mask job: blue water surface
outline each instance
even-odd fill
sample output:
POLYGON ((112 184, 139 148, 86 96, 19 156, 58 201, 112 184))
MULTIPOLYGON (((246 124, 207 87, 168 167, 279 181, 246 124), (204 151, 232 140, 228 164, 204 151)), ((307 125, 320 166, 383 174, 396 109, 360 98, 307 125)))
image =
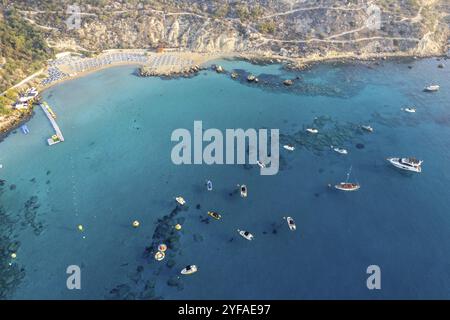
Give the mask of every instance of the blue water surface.
POLYGON ((269 80, 254 84, 232 79, 228 75, 205 71, 190 79, 138 78, 133 66, 111 68, 60 84, 44 92, 43 97, 54 110, 66 141, 50 148, 45 141, 54 133, 41 108, 36 108, 34 117, 27 123, 30 133, 24 136, 19 130, 0 143, 0 178, 6 180, 0 204, 13 222, 11 237, 20 242, 17 258, 10 261, 24 269, 24 277, 6 297, 16 299, 132 299, 151 298, 174 299, 311 299, 450 298, 450 68, 438 69, 436 59, 392 61, 380 64, 322 64, 301 72, 287 72, 278 65, 258 66, 238 61, 218 61, 227 69, 246 70, 269 80), (172 131, 178 128, 192 129, 194 120, 202 120, 204 128, 279 128, 282 143, 293 143, 297 148, 292 154, 281 148, 281 169, 276 176, 260 176, 258 166, 228 165, 173 165, 170 156, 174 143, 170 139, 172 131), (168 250, 166 259, 159 263, 145 253, 160 222, 176 208, 174 197, 179 195, 187 200, 188 209, 175 212, 167 227, 173 228, 174 222, 183 222, 176 248, 168 250), (422 174, 403 173, 388 165, 385 159, 390 156, 415 156, 424 160, 422 174), (326 186, 345 180, 349 167, 353 168, 351 178, 361 184, 359 192, 343 193, 326 186), (66 267, 79 264, 82 274, 82 290, 67 290, 66 267), (378 265, 381 269, 381 290, 367 290, 368 265, 378 265), (188 264, 196 264, 200 269, 196 274, 178 279, 179 271, 188 264), (237 183, 248 185, 249 195, 245 200, 234 193, 237 183), (423 93, 423 87, 432 83, 441 84, 441 91, 433 94, 423 93), (253 232, 255 239, 252 243, 238 236, 237 228, 253 232), (297 232, 289 232, 284 216, 292 216, 297 222, 297 232), (343 156, 331 151, 330 144, 348 148, 349 155, 343 156), (206 219, 208 209, 222 213, 221 221, 206 219), (285 88, 280 81, 300 76, 293 88, 285 88), (312 126, 319 127, 319 135, 306 135, 305 129, 312 126), (400 109, 406 106, 416 106, 417 112, 411 115, 400 109), (360 124, 371 124, 375 133, 364 133, 360 124), (213 181, 214 189, 209 193, 204 185, 207 180, 213 181), (130 224, 138 219, 141 227, 134 229, 130 224), (31 199, 35 208, 27 209, 26 202, 31 199))

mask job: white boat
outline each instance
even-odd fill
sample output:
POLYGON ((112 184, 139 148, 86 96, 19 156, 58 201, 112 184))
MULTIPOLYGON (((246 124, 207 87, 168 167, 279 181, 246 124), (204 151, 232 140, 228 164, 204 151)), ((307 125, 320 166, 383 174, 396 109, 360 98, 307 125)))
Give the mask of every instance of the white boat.
POLYGON ((429 92, 435 92, 439 90, 440 88, 440 86, 438 85, 430 85, 426 87, 425 87, 424 91, 429 92))
POLYGON ((289 151, 294 151, 295 149, 295 147, 291 145, 284 145, 283 148, 289 151))
POLYGON ((360 187, 359 183, 348 182, 349 180, 352 168, 351 166, 347 175, 347 180, 338 184, 335 185, 335 188, 342 191, 356 191, 360 189, 360 187))
POLYGON ((243 198, 247 197, 248 193, 248 191, 246 185, 241 185, 240 188, 240 193, 241 197, 245 197, 243 198))
POLYGON ((250 241, 254 239, 254 237, 250 232, 242 230, 237 229, 238 233, 244 238, 250 241))
POLYGON ((369 132, 373 132, 375 130, 369 125, 362 125, 361 128, 369 132))
POLYGON ((346 149, 334 147, 332 146, 330 147, 336 152, 340 154, 347 155, 348 153, 348 151, 346 149))
POLYGON ((317 134, 318 132, 318 130, 314 128, 307 128, 306 131, 313 134, 317 134))
POLYGON ((420 173, 422 170, 421 165, 423 162, 422 160, 418 160, 415 158, 388 158, 387 160, 394 166, 401 169, 414 172, 420 173))
POLYGON ((416 111, 417 110, 413 107, 409 107, 402 109, 402 110, 409 113, 415 113, 416 111))
POLYGON ((176 197, 175 199, 178 204, 183 205, 186 203, 185 199, 183 197, 179 196, 180 197, 176 197))
POLYGON ((358 183, 354 183, 342 182, 336 185, 335 184, 335 188, 342 191, 357 191, 359 188, 360 190, 360 185, 358 183))
POLYGON ((295 231, 296 229, 296 225, 294 219, 291 217, 286 217, 286 220, 289 227, 291 231, 295 231))
POLYGON ((252 82, 255 81, 256 77, 253 75, 251 74, 247 76, 247 80, 248 82, 252 82))
POLYGON ((213 187, 212 185, 212 181, 208 180, 206 183, 207 189, 208 191, 212 191, 213 187))
POLYGON ((181 274, 185 275, 189 275, 194 273, 198 271, 198 269, 196 265, 189 265, 187 266, 183 269, 181 270, 181 274))

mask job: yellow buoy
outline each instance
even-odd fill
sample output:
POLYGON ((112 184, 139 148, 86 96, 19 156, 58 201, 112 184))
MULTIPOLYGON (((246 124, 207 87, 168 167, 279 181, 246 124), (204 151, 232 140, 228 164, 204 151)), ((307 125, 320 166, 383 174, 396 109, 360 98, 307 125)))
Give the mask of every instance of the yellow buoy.
POLYGON ((182 228, 180 224, 176 224, 175 227, 176 230, 181 230, 181 228, 182 228))
POLYGON ((136 221, 133 221, 132 225, 134 228, 138 228, 140 226, 140 222, 138 220, 134 220, 136 221))
POLYGON ((155 255, 155 259, 158 261, 160 261, 164 259, 165 255, 165 253, 160 251, 158 251, 155 255))
POLYGON ((163 244, 161 244, 158 246, 158 250, 162 252, 165 252, 167 249, 167 245, 163 244))
POLYGON ((78 230, 82 232, 84 230, 83 225, 79 224, 81 225, 78 225, 78 230))
POLYGON ((12 253, 11 256, 11 258, 15 259, 17 256, 17 254, 16 253, 12 253))

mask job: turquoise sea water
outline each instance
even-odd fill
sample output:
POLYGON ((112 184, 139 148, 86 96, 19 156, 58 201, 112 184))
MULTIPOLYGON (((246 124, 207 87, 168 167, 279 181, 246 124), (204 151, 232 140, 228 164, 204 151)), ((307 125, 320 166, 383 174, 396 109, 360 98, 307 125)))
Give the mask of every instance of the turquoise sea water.
POLYGON ((228 75, 204 71, 194 78, 168 80, 136 77, 134 67, 111 68, 51 88, 42 95, 56 113, 66 141, 50 148, 45 141, 53 132, 40 107, 27 125, 31 133, 25 136, 19 130, 0 143, 0 178, 5 181, 0 198, 4 239, 18 255, 15 260, 3 256, 11 265, 0 283, 2 298, 115 299, 161 298, 166 299, 225 299, 450 298, 450 69, 438 69, 436 58, 418 61, 393 61, 376 64, 323 64, 302 72, 287 72, 277 65, 259 66, 237 61, 219 61, 227 70, 236 69, 258 75, 262 81, 258 85, 230 79, 228 75), (179 127, 192 130, 194 120, 203 120, 203 128, 280 128, 281 144, 292 143, 298 148, 290 154, 281 148, 281 168, 277 176, 260 176, 257 166, 227 165, 220 166, 194 165, 174 166, 171 161, 171 132, 179 127), (403 173, 388 165, 385 158, 390 156, 415 156, 425 161, 421 175, 403 173), (356 193, 341 193, 328 188, 327 184, 343 181, 350 166, 354 166, 352 177, 362 185, 356 193), (171 242, 164 262, 156 262, 145 248, 159 242, 158 235, 171 242), (68 265, 80 265, 82 274, 82 289, 70 291, 66 287, 68 265), (381 267, 381 290, 368 290, 366 268, 374 264, 381 267), (178 279, 179 272, 186 264, 196 264, 200 270, 194 275, 178 279), (249 198, 243 199, 234 193, 235 185, 243 183, 249 187, 249 198), (441 84, 441 91, 432 95, 422 92, 423 87, 431 83, 441 84), (180 194, 187 200, 188 209, 177 210, 173 198, 180 194), (237 235, 236 228, 248 230, 256 236, 250 243, 237 235), (293 216, 297 224, 297 232, 289 232, 283 216, 293 216), (349 156, 341 156, 329 149, 331 144, 349 149, 349 156), (291 89, 280 85, 281 79, 301 77, 291 89), (219 221, 207 219, 207 210, 219 211, 223 218, 219 221), (371 135, 360 130, 360 124, 371 124, 376 131, 371 135), (304 134, 305 127, 319 127, 318 136, 304 134), (207 193, 204 183, 208 178, 214 182, 214 190, 207 193), (417 113, 409 114, 399 109, 416 105, 417 113), (133 220, 141 221, 138 229, 130 227, 133 220), (182 231, 172 230, 176 223, 182 223, 182 231), (84 225, 84 233, 77 230, 78 224, 84 225))

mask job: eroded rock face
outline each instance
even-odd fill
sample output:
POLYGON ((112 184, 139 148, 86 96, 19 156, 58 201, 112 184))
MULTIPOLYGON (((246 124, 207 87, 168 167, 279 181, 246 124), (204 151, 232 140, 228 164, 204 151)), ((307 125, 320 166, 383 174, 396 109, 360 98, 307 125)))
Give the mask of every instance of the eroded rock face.
POLYGON ((388 2, 381 0, 305 0, 301 1, 241 0, 228 1, 202 0, 161 0, 133 2, 105 0, 102 6, 94 6, 92 0, 81 6, 82 18, 81 29, 69 30, 65 27, 67 1, 51 1, 52 14, 46 13, 45 8, 50 4, 40 3, 30 5, 27 0, 17 0, 13 4, 23 10, 23 14, 40 25, 54 29, 48 29, 48 39, 56 48, 75 47, 95 51, 113 48, 155 48, 159 45, 189 51, 213 53, 250 53, 263 56, 275 55, 293 58, 309 56, 331 58, 350 53, 359 56, 378 54, 390 54, 407 53, 413 55, 430 55, 444 52, 449 31, 446 13, 449 9, 445 0, 425 0, 388 2))

